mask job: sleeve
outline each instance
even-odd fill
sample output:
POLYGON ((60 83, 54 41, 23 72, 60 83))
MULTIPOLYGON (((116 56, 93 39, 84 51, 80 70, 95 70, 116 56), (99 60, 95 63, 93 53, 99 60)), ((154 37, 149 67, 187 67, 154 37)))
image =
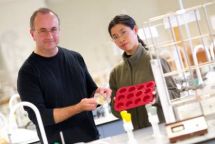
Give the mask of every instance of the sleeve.
POLYGON ((115 112, 114 105, 114 100, 116 93, 117 89, 116 78, 116 72, 114 68, 110 74, 109 83, 110 88, 112 91, 111 100, 110 104, 111 110, 113 115, 119 118, 121 118, 120 113, 116 111, 115 112))
MULTIPOLYGON (((167 77, 165 78, 169 92, 170 96, 170 100, 171 99, 179 98, 180 96, 180 91, 178 89, 176 84, 174 80, 170 75, 169 77, 167 77)), ((170 72, 171 70, 170 66, 169 65, 166 60, 162 59, 161 58, 161 63, 163 70, 164 73, 170 72)))
MULTIPOLYGON (((22 101, 26 101, 31 103, 35 105, 38 109, 41 115, 44 126, 50 125, 54 124, 53 109, 50 109, 46 108, 42 91, 40 87, 39 80, 39 78, 35 75, 31 68, 27 67, 29 68, 25 69, 21 68, 18 74, 17 85, 17 89, 19 94, 22 101)), ((28 113, 29 118, 33 121, 33 123, 37 124, 37 122, 35 114, 31 108, 27 107, 25 107, 25 109, 28 113)))
POLYGON ((81 65, 84 70, 86 81, 88 98, 92 97, 94 94, 97 88, 97 86, 93 79, 92 78, 88 70, 84 60, 82 56, 79 54, 78 55, 78 61, 79 61, 81 65))

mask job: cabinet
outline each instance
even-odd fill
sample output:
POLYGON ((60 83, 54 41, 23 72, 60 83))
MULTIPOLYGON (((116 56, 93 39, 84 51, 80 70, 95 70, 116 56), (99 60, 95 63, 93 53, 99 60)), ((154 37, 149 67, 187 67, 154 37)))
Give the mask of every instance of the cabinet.
POLYGON ((123 126, 123 121, 118 119, 118 120, 113 121, 106 123, 98 125, 97 124, 97 128, 100 134, 100 138, 110 137, 111 136, 118 135, 126 132, 124 131, 123 126))

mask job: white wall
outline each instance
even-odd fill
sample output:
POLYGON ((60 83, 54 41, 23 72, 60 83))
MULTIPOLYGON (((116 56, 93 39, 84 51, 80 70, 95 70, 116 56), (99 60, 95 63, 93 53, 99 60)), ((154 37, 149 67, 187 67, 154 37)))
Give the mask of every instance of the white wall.
POLYGON ((16 84, 17 74, 19 68, 23 62, 32 51, 34 46, 34 44, 32 40, 31 39, 29 31, 29 20, 31 15, 34 10, 42 6, 46 6, 43 0, 1 0, 0 3, 0 20, 1 18, 0 27, 0 96, 2 92, 3 93, 10 93, 7 91, 11 91, 11 88, 14 89, 16 88, 16 84))
POLYGON ((170 12, 175 12, 177 10, 181 9, 181 8, 182 5, 184 9, 198 5, 200 5, 208 2, 215 1, 213 0, 164 0, 166 1, 162 0, 157 0, 159 6, 160 5, 159 9, 160 13, 160 14, 164 14, 170 12), (181 6, 180 5, 181 3, 181 6))
MULTIPOLYGON (((117 58, 113 54, 113 45, 109 36, 107 29, 108 25, 110 21, 115 15, 120 14, 128 14, 132 16, 136 21, 139 27, 142 27, 143 22, 150 18, 180 9, 179 0, 132 0, 88 0, 90 1, 82 0, 47 0, 47 5, 58 13, 61 19, 61 40, 60 45, 77 51, 81 53, 84 57, 89 69, 92 73, 96 73, 103 70, 113 66, 116 62, 117 58)), ((184 8, 187 8, 196 5, 201 4, 212 0, 180 0, 183 2, 184 8)))
POLYGON ((151 17, 159 14, 158 7, 155 0, 137 0, 133 1, 129 0, 92 0, 88 1, 84 0, 65 0, 52 3, 51 0, 46 4, 58 13, 61 19, 61 40, 60 45, 67 47, 67 48, 75 50, 81 53, 84 57, 90 71, 94 73, 104 70, 116 63, 116 56, 114 56, 112 47, 113 47, 112 42, 108 33, 108 25, 110 21, 115 15, 125 13, 123 14, 128 14, 134 17, 138 25, 141 27, 143 22, 144 21, 151 17))
MULTIPOLYGON (((0 0, 0 17, 1 21, 0 34, 0 82, 3 81, 1 70, 11 72, 11 78, 9 78, 10 73, 6 73, 7 75, 6 79, 10 79, 15 88, 15 84, 17 72, 20 66, 32 51, 34 47, 34 44, 29 33, 29 19, 34 10, 40 7, 44 7, 46 6, 52 9, 58 13, 61 20, 61 38, 60 45, 62 46, 79 52, 83 55, 86 62, 91 73, 94 74, 101 72, 104 70, 112 68, 113 66, 120 57, 115 55, 113 49, 113 44, 109 36, 107 28, 110 21, 115 15, 125 13, 123 14, 128 14, 134 17, 139 27, 142 27, 143 22, 149 18, 164 14, 170 11, 175 11, 180 8, 177 0, 103 0, 0 0)), ((210 1, 208 0, 184 0, 184 8, 210 1)), ((1 83, 0 88, 1 90, 1 83)))

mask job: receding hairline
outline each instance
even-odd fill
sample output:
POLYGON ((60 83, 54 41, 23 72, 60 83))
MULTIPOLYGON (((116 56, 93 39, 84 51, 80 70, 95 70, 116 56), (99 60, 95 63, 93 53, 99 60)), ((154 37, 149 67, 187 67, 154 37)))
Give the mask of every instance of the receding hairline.
POLYGON ((34 11, 34 12, 31 17, 30 20, 30 29, 34 29, 34 23, 36 18, 38 14, 52 14, 57 18, 59 26, 60 24, 60 20, 58 15, 52 10, 48 8, 39 8, 38 10, 34 11))

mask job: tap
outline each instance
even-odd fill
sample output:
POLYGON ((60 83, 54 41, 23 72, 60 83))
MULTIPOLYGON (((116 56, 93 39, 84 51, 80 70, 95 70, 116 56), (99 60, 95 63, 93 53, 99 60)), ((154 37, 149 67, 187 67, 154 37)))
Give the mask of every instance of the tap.
POLYGON ((45 132, 44 127, 41 116, 39 112, 39 111, 35 105, 29 102, 23 102, 25 101, 21 102, 20 102, 13 106, 9 114, 9 130, 8 135, 10 143, 12 143, 11 140, 11 132, 12 130, 11 123, 13 119, 13 115, 18 108, 22 106, 30 107, 34 112, 36 116, 37 121, 39 126, 39 128, 42 138, 44 144, 48 144, 48 142, 45 132))

